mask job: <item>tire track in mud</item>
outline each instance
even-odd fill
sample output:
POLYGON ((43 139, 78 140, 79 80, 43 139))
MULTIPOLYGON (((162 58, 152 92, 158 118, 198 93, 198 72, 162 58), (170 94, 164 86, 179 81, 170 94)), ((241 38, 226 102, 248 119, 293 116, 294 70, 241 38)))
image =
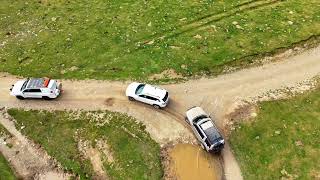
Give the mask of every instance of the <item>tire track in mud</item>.
POLYGON ((166 38, 169 38, 181 35, 189 32, 202 30, 206 29, 211 26, 212 23, 214 22, 218 22, 222 20, 238 13, 240 13, 251 10, 255 10, 269 6, 277 5, 284 0, 276 0, 274 1, 269 2, 265 3, 260 3, 257 5, 245 7, 244 9, 240 8, 240 10, 236 10, 230 13, 222 14, 221 13, 221 17, 216 17, 214 16, 203 23, 200 24, 195 26, 191 26, 191 27, 181 31, 182 32, 175 33, 171 35, 170 35, 166 38))
POLYGON ((189 23, 179 26, 174 30, 165 32, 154 36, 149 39, 145 40, 141 40, 137 43, 147 44, 152 41, 158 42, 162 40, 174 37, 183 34, 197 30, 202 30, 208 28, 213 22, 217 22, 229 17, 230 17, 238 13, 241 13, 247 11, 255 10, 270 6, 277 5, 280 3, 286 1, 284 0, 270 0, 266 1, 264 0, 261 0, 257 1, 250 1, 239 5, 225 11, 219 13, 211 14, 205 16, 189 22, 189 23))
POLYGON ((262 1, 264 0, 251 0, 253 1, 248 1, 241 4, 235 5, 235 6, 228 9, 224 9, 224 10, 217 13, 214 13, 208 14, 202 17, 192 20, 187 23, 186 24, 177 26, 179 28, 180 28, 187 25, 198 22, 205 19, 210 18, 214 17, 212 16, 217 16, 226 12, 227 11, 232 10, 234 9, 243 7, 247 5, 251 5, 250 4, 262 1))
POLYGON ((241 4, 238 4, 233 7, 226 9, 223 10, 225 11, 222 11, 215 13, 208 14, 204 16, 194 19, 184 24, 179 25, 175 27, 170 27, 171 29, 163 31, 155 34, 154 35, 150 35, 144 38, 134 42, 136 43, 141 42, 145 42, 147 38, 148 39, 153 39, 157 37, 160 37, 167 33, 169 33, 173 30, 172 29, 176 29, 182 28, 187 25, 197 22, 210 17, 224 13, 226 11, 241 7, 257 1, 262 1, 260 0, 252 0, 245 2, 241 4))
MULTIPOLYGON (((173 102, 175 104, 177 103, 172 100, 171 100, 168 106, 164 108, 160 109, 156 109, 153 107, 149 105, 147 105, 137 101, 131 102, 134 103, 138 106, 142 106, 151 111, 156 111, 159 113, 169 117, 176 121, 187 129, 193 134, 189 124, 184 120, 185 118, 185 116, 180 112, 172 107, 173 105, 172 106, 173 102)), ((129 101, 130 100, 125 100, 121 98, 114 97, 110 97, 105 100, 105 104, 104 105, 108 106, 112 106, 116 103, 118 107, 120 103, 121 104, 124 106, 127 106, 129 101), (110 103, 111 102, 113 103, 110 103)))
POLYGON ((183 115, 180 113, 174 111, 174 110, 167 108, 162 110, 161 110, 163 114, 164 114, 171 117, 176 121, 185 127, 189 131, 193 134, 193 133, 190 126, 184 119, 185 118, 184 115, 183 115))

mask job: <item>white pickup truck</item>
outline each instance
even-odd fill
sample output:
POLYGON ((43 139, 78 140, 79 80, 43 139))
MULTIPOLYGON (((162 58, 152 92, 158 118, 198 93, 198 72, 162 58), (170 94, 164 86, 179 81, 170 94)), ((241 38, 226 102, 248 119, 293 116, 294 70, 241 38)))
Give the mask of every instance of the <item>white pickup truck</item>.
POLYGON ((13 85, 12 86, 10 90, 10 95, 14 96, 19 99, 32 98, 42 98, 48 100, 57 98, 60 94, 62 90, 62 84, 57 82, 58 81, 46 78, 29 78, 27 79, 18 81, 13 85))

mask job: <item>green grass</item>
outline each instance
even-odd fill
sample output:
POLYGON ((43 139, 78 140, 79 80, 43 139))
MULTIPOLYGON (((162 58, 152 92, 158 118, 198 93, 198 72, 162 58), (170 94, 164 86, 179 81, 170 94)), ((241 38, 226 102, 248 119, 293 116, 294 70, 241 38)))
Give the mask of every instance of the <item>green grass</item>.
POLYGON ((6 128, 1 124, 0 125, 0 136, 9 136, 10 134, 6 128))
POLYGON ((281 177, 288 178, 305 179, 318 179, 320 175, 320 114, 320 88, 314 91, 291 99, 271 102, 265 102, 261 103, 258 116, 252 121, 243 123, 231 135, 231 144, 240 164, 245 179, 251 180, 262 179, 280 179, 281 177))
POLYGON ((56 111, 52 112, 31 110, 27 111, 16 109, 10 109, 8 113, 17 120, 17 126, 26 125, 21 132, 41 145, 49 154, 59 161, 66 170, 80 176, 81 179, 90 179, 95 175, 90 161, 84 158, 77 146, 79 139, 89 141, 95 148, 96 140, 105 139, 113 154, 114 162, 112 163, 107 162, 105 156, 102 157, 105 171, 111 179, 161 179, 163 173, 160 158, 160 146, 150 138, 143 125, 136 123, 134 119, 125 115, 105 111, 97 112, 70 112, 56 111), (104 125, 99 126, 96 116, 96 114, 104 113, 99 122, 101 123, 107 121, 104 125), (76 113, 81 113, 77 116, 73 115, 76 113))
POLYGON ((18 179, 15 176, 15 175, 7 161, 1 153, 0 154, 0 180, 13 180, 18 179))
POLYGON ((73 1, 57 0, 21 1, 2 0, 0 10, 0 45, 0 71, 4 71, 25 76, 48 76, 56 78, 93 79, 136 79, 147 80, 150 75, 162 72, 167 69, 172 69, 185 76, 200 74, 212 75, 221 73, 224 65, 234 66, 247 64, 252 62, 252 56, 274 51, 279 48, 288 47, 295 43, 320 34, 320 13, 318 0, 279 0, 275 3, 270 0, 261 1, 245 0, 238 0, 216 1, 210 0, 196 1, 188 0, 156 1, 111 0, 105 1, 100 0, 84 1, 79 0, 73 1), (145 44, 153 40, 153 44, 145 44))
MULTIPOLYGON (((12 137, 11 133, 9 132, 8 131, 1 123, 0 126, 0 137, 4 138, 5 140, 12 137)), ((13 144, 7 142, 6 146, 10 148, 14 145, 13 144)))

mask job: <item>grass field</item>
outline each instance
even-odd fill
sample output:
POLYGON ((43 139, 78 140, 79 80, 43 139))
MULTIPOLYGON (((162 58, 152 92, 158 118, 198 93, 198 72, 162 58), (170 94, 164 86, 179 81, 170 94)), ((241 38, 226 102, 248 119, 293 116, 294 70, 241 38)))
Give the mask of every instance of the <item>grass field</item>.
POLYGON ((80 141, 87 141, 102 154, 100 158, 103 164, 103 169, 111 179, 153 179, 151 180, 161 179, 163 173, 160 158, 160 146, 150 138, 149 134, 145 130, 144 126, 136 123, 134 119, 124 115, 104 111, 98 112, 70 112, 56 111, 52 112, 31 110, 33 111, 27 111, 15 109, 10 109, 8 113, 17 120, 17 126, 20 127, 22 123, 25 127, 21 132, 41 145, 47 152, 61 163, 66 170, 80 176, 81 179, 91 179, 96 175, 89 159, 85 157, 79 146, 80 141), (108 156, 102 153, 103 149, 99 149, 97 144, 101 140, 107 143, 110 148, 111 153, 114 161, 108 161, 108 156))
POLYGON ((100 79, 134 79, 147 80, 151 75, 160 73, 166 70, 172 70, 187 77, 198 74, 214 75, 222 72, 224 65, 236 66, 251 63, 254 56, 268 52, 273 52, 276 48, 288 47, 295 43, 320 34, 320 2, 316 0, 237 0, 217 1, 209 0, 197 1, 185 0, 159 1, 153 0, 149 1, 111 0, 73 1, 57 0, 21 1, 2 0, 0 10, 0 71, 4 71, 25 76, 48 76, 56 78, 66 78, 83 79, 87 78, 100 79))
POLYGON ((231 143, 240 164, 245 179, 251 180, 262 179, 303 179, 319 179, 320 177, 320 112, 320 89, 289 100, 285 100, 270 102, 266 102, 262 103, 257 118, 252 121, 241 124, 240 129, 238 129, 231 134, 231 143))

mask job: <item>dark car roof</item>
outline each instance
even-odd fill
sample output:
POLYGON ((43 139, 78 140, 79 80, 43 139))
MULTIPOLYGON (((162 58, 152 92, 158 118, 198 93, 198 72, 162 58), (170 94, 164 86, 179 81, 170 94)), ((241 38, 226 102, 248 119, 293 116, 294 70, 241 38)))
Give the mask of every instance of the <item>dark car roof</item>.
POLYGON ((208 140, 211 143, 209 144, 213 144, 219 139, 221 139, 221 135, 216 127, 210 119, 208 117, 207 121, 205 121, 200 124, 199 125, 206 135, 208 140))
POLYGON ((47 86, 50 81, 50 79, 40 78, 30 78, 32 79, 28 79, 27 85, 26 88, 30 89, 34 89, 43 88, 47 86))

